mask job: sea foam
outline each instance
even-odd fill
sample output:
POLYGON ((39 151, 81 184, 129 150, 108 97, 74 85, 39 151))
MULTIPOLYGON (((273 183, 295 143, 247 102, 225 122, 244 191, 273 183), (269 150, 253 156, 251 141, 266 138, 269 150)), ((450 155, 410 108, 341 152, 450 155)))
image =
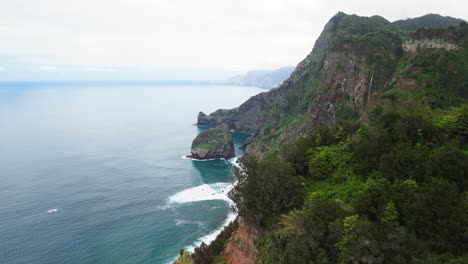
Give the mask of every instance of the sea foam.
MULTIPOLYGON (((228 193, 235 187, 236 183, 227 183, 219 182, 221 183, 208 184, 204 184, 186 189, 175 194, 169 197, 169 204, 180 204, 211 200, 224 200, 231 206, 235 205, 233 201, 229 198, 228 193)), ((193 244, 185 248, 186 251, 193 252, 196 247, 203 243, 208 244, 215 240, 225 227, 237 218, 237 213, 230 210, 230 211, 225 220, 219 228, 195 241, 193 244)), ((242 170, 242 168, 238 162, 238 156, 225 161, 242 170)), ((182 159, 192 159, 185 156, 182 156, 182 159)), ((206 161, 193 159, 191 160, 202 161, 206 161)))
POLYGON ((225 161, 227 160, 223 158, 207 159, 199 159, 188 157, 191 155, 183 155, 182 154, 181 159, 186 160, 201 161, 201 162, 206 161, 221 160, 225 160, 225 161))
MULTIPOLYGON (((227 202, 230 206, 234 206, 234 202, 228 197, 228 193, 234 188, 235 184, 229 183, 215 183, 213 184, 204 184, 187 189, 177 193, 173 195, 169 198, 169 203, 174 204, 180 204, 203 201, 212 200, 223 200, 227 202)), ((195 248, 204 242, 204 243, 208 244, 215 240, 216 238, 228 224, 235 220, 237 216, 237 213, 230 211, 227 217, 223 223, 219 228, 195 241, 193 244, 184 249, 190 252, 193 252, 195 248)))
POLYGON ((204 184, 186 189, 175 194, 169 197, 169 203, 183 204, 186 203, 203 201, 214 200, 224 200, 232 204, 232 202, 227 195, 229 191, 233 189, 233 185, 229 183, 217 183, 213 184, 204 184))

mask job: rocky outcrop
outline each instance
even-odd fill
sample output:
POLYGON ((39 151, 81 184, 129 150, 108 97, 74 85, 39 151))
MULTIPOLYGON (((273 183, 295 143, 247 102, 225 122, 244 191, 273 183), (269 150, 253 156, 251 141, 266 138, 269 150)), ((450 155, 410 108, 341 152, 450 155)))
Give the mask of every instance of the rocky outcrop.
POLYGON ((223 258, 227 264, 252 264, 256 263, 255 261, 256 247, 256 242, 259 236, 259 232, 257 229, 250 227, 244 222, 242 218, 239 218, 239 227, 235 233, 232 236, 224 251, 223 258))
POLYGON ((224 124, 214 128, 213 128, 200 132, 193 142, 192 141, 191 153, 190 157, 197 159, 218 159, 222 158, 227 159, 235 157, 235 152, 232 135, 231 134, 228 126, 224 124))
POLYGON ((208 116, 204 113, 203 112, 199 112, 197 119, 197 125, 201 127, 216 127, 218 122, 217 121, 214 117, 210 116, 208 116))
POLYGON ((197 123, 198 126, 214 127, 223 124, 229 125, 229 128, 242 133, 256 133, 264 122, 264 111, 270 106, 282 95, 288 85, 286 80, 282 85, 267 92, 261 93, 252 97, 237 108, 227 110, 225 109, 220 109, 212 113, 208 116, 202 112, 199 113, 197 123))
POLYGON ((406 52, 415 52, 424 49, 435 48, 439 49, 452 50, 459 50, 460 48, 459 46, 453 43, 451 43, 443 39, 409 39, 405 41, 404 41, 402 45, 403 50, 406 52))

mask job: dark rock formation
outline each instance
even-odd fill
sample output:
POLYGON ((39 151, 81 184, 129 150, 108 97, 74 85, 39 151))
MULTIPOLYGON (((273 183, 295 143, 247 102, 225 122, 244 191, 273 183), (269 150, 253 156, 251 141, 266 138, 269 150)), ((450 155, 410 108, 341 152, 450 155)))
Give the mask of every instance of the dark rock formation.
POLYGON ((203 127, 213 127, 217 126, 217 120, 211 116, 208 116, 202 112, 199 112, 197 119, 197 125, 203 127))
POLYGON ((199 133, 192 143, 191 154, 190 158, 201 159, 217 159, 222 158, 227 159, 235 157, 235 153, 232 135, 231 134, 227 125, 224 124, 217 127, 206 130, 199 133))

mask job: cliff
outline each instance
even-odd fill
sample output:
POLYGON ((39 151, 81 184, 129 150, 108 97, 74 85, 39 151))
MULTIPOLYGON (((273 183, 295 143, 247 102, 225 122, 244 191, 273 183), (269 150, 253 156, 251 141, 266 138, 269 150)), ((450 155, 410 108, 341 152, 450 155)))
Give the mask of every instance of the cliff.
MULTIPOLYGON (((242 219, 238 227, 229 229, 230 237, 218 241, 225 248, 211 251, 212 261, 198 263, 270 263, 426 263, 466 263, 466 237, 463 232, 468 220, 466 200, 468 165, 468 23, 452 26, 460 20, 434 15, 392 23, 379 16, 363 17, 338 13, 326 24, 312 51, 296 68, 289 78, 276 88, 252 97, 238 108, 218 110, 209 115, 199 114, 198 125, 215 126, 224 125, 231 129, 256 134, 248 142, 242 173, 237 172, 238 182, 235 188, 237 209, 242 219), (449 25, 445 28, 430 28, 449 25)), ((194 253, 194 258, 204 254, 194 253)))
POLYGON ((242 218, 239 218, 239 226, 236 231, 232 233, 231 238, 227 244, 223 253, 223 258, 227 264, 236 264, 240 263, 245 264, 252 264, 256 263, 255 261, 256 249, 256 243, 260 233, 256 228, 248 226, 242 218))
POLYGON ((229 129, 227 125, 223 124, 215 128, 211 128, 207 130, 200 132, 194 140, 193 139, 191 150, 191 158, 200 159, 217 159, 222 158, 227 159, 235 157, 235 152, 234 148, 233 139, 229 129))
POLYGON ((246 154, 261 157, 268 153, 278 153, 280 146, 291 140, 305 136, 315 127, 322 125, 332 126, 343 120, 361 116, 369 105, 390 88, 389 82, 393 79, 403 61, 408 59, 405 52, 436 48, 443 48, 448 51, 460 50, 460 31, 441 29, 436 30, 428 29, 412 33, 404 30, 414 24, 425 26, 426 21, 429 27, 456 23, 460 20, 435 15, 392 23, 379 16, 362 17, 337 13, 325 26, 323 31, 317 40, 312 51, 296 68, 289 78, 276 88, 252 97, 237 108, 228 110, 222 109, 207 115, 200 112, 197 125, 213 127, 222 123, 237 131, 255 134, 254 140, 246 147, 246 154))

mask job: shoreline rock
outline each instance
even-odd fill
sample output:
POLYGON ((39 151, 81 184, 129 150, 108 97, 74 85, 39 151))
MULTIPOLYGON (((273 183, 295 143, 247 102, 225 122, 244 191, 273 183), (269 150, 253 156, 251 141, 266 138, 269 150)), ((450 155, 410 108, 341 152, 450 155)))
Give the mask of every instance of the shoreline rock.
POLYGON ((235 157, 235 153, 233 139, 230 131, 227 125, 224 124, 213 128, 203 131, 193 140, 191 150, 191 154, 187 157, 201 160, 214 159, 219 159, 223 158, 227 160, 228 159, 235 157))

